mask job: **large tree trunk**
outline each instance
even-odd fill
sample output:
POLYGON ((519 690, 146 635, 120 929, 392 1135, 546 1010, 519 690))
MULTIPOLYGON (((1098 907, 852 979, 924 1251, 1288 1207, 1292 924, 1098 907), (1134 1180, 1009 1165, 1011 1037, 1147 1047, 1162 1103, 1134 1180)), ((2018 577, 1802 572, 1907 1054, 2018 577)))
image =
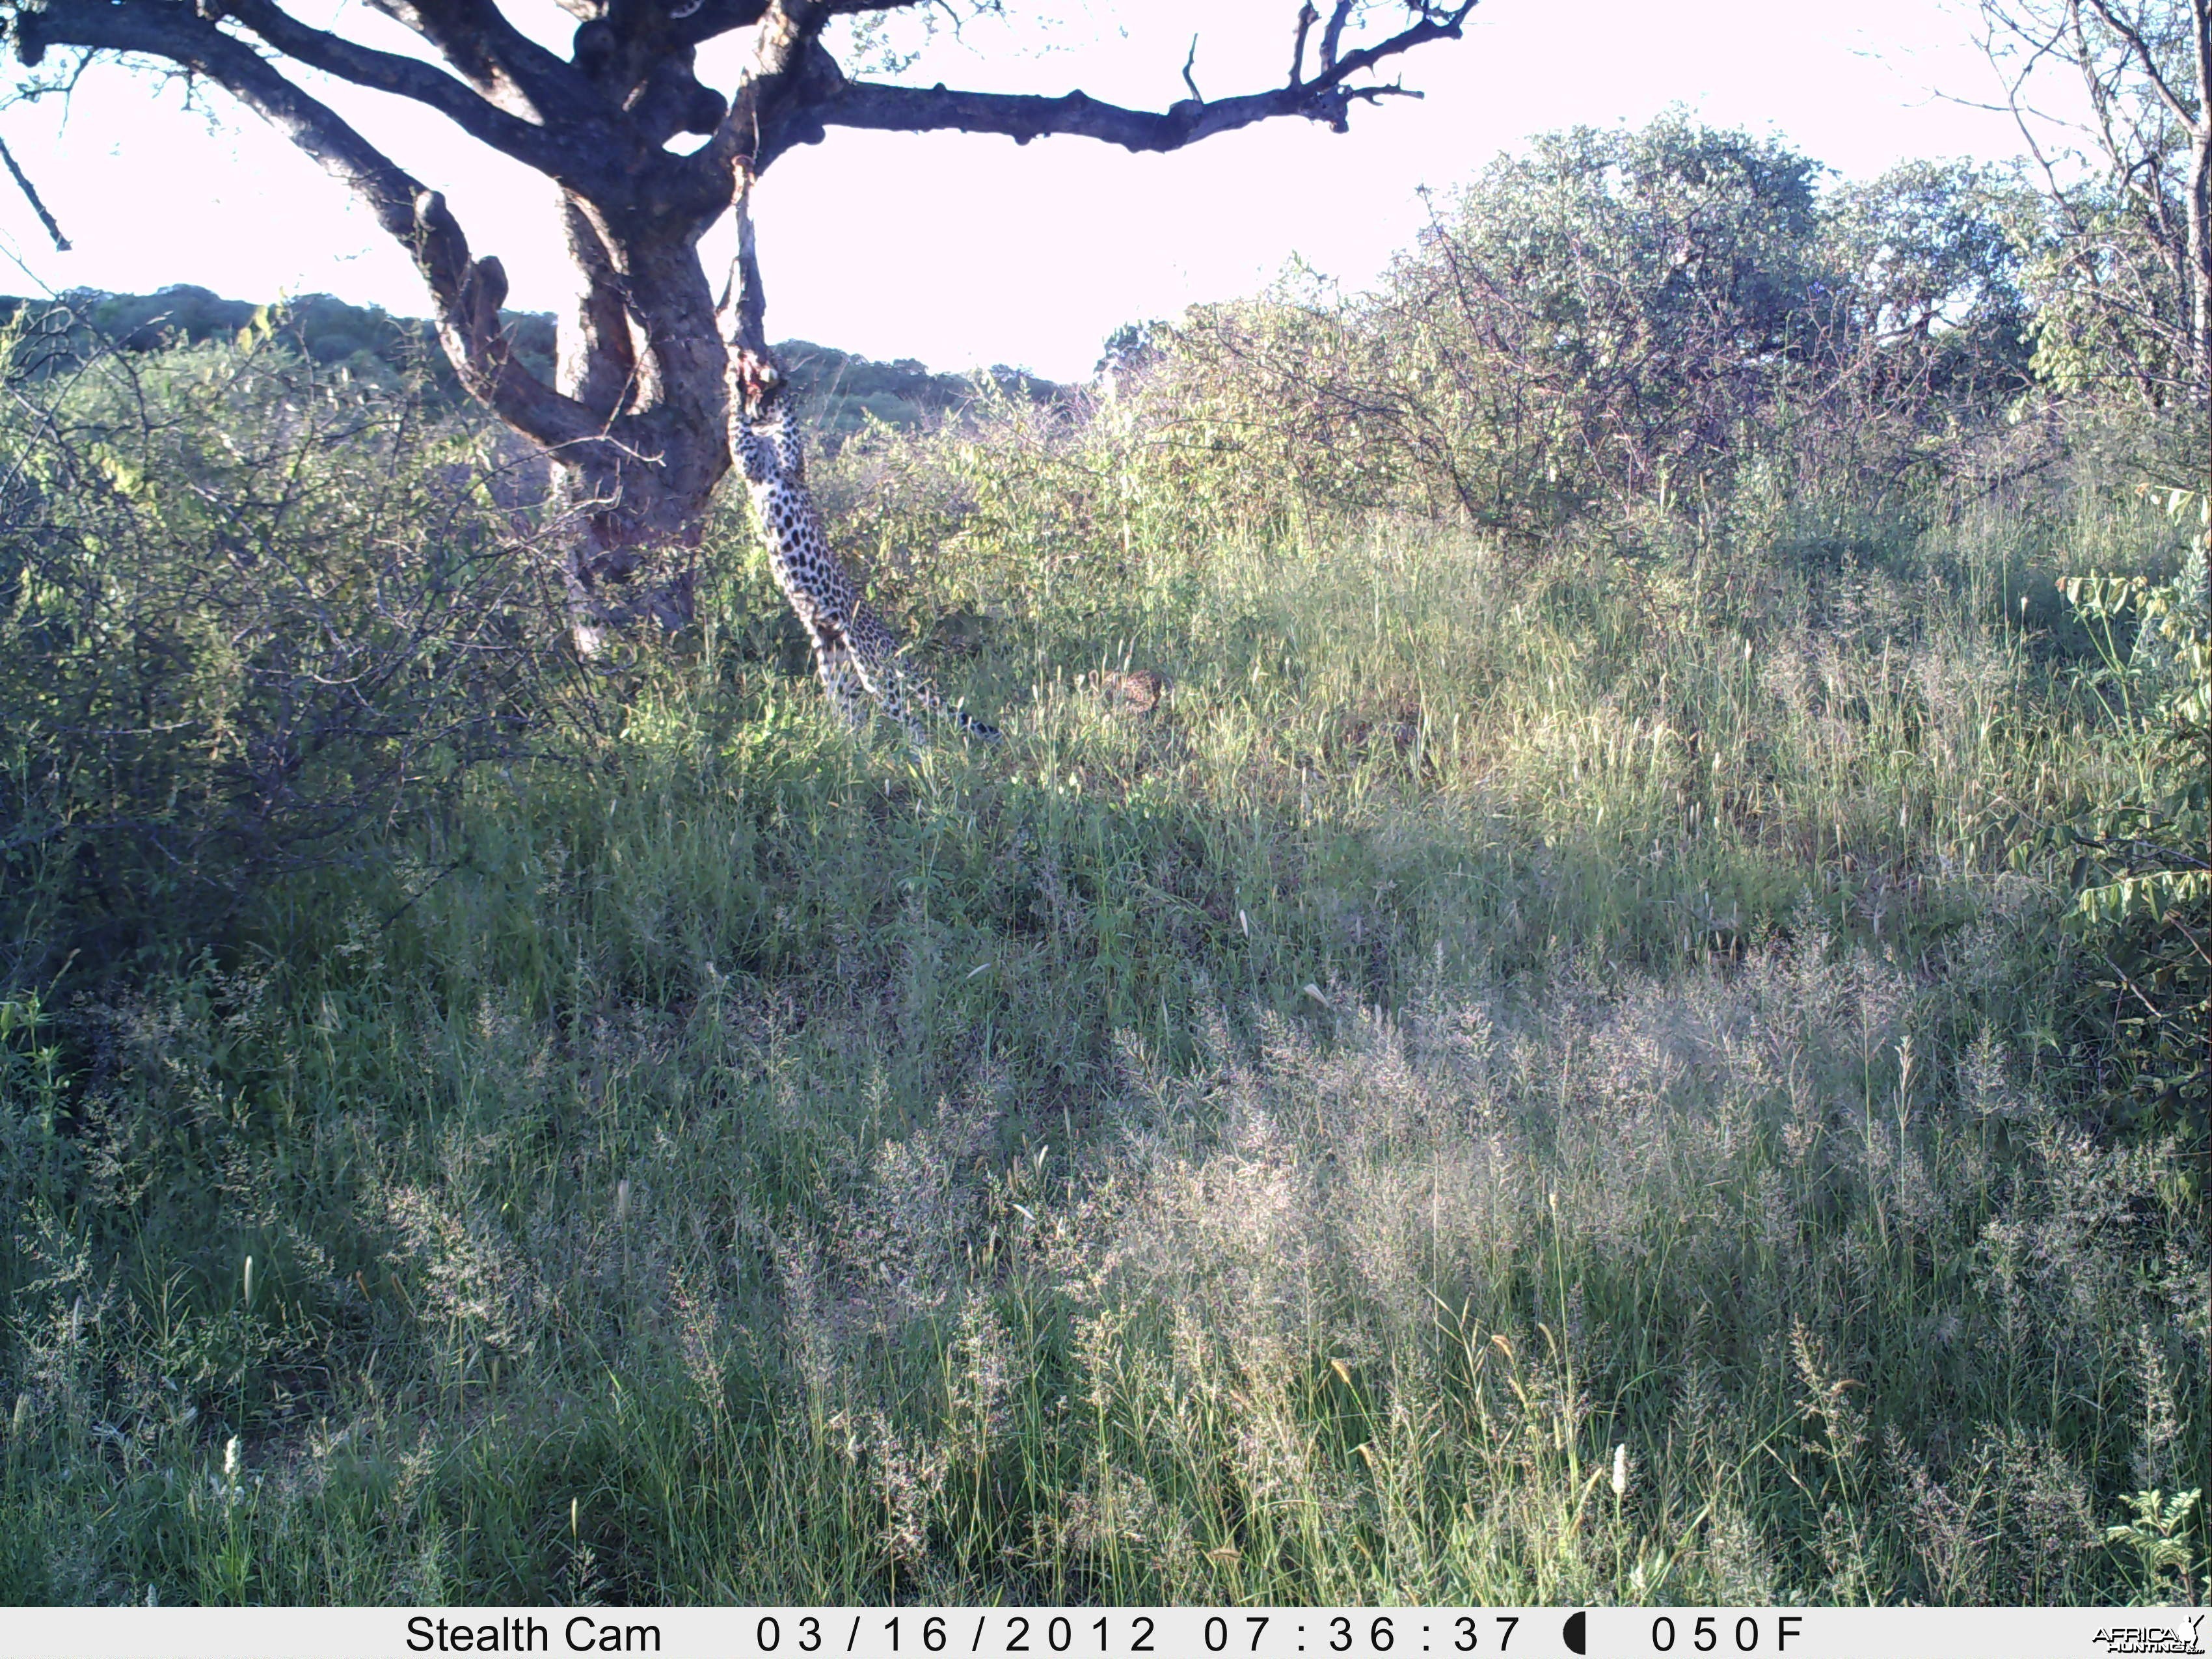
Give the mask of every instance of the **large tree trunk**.
POLYGON ((730 467, 726 433, 728 352, 719 331, 714 301, 690 228, 613 226, 581 198, 564 193, 560 208, 578 281, 574 304, 559 320, 558 392, 593 412, 606 441, 550 447, 554 503, 563 524, 562 572, 578 647, 588 655, 600 650, 609 631, 647 620, 673 632, 692 621, 697 556, 714 491, 730 467))

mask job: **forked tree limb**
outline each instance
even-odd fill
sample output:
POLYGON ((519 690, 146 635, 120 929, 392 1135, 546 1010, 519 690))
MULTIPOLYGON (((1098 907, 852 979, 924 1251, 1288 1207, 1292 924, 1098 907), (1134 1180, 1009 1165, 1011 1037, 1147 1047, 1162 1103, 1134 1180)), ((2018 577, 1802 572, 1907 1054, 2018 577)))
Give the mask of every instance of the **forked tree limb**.
POLYGON ((4 142, 0 142, 0 158, 44 227, 58 252, 71 252, 72 245, 4 142))
POLYGON ((1279 117, 1303 117, 1343 131, 1352 102, 1421 94, 1396 85, 1358 84, 1352 80, 1394 57, 1431 41, 1459 38, 1476 0, 1448 6, 1421 6, 1411 25, 1368 46, 1340 53, 1340 34, 1352 10, 1349 0, 1336 0, 1324 33, 1316 74, 1300 80, 1307 34, 1316 17, 1310 5, 1300 8, 1291 82, 1264 91, 1212 100, 1188 99, 1160 112, 1140 111, 1104 102, 1078 90, 1057 97, 983 93, 858 81, 845 82, 812 101, 806 112, 826 125, 906 131, 947 130, 1001 134, 1023 143, 1049 135, 1082 135, 1140 152, 1173 150, 1218 134, 1279 117))
MULTIPOLYGON (((605 168, 604 149, 596 158, 586 143, 565 142, 552 131, 501 111, 452 75, 420 60, 368 48, 300 22, 269 0, 225 0, 224 9, 274 49, 308 66, 362 87, 404 97, 444 114, 469 136, 535 169, 556 177, 605 168)), ((215 65, 259 56, 245 42, 189 7, 167 0, 52 0, 43 10, 20 13, 15 23, 18 52, 26 64, 36 65, 51 46, 142 52, 200 70, 229 89, 233 73, 218 72, 215 65)))
POLYGON ((514 28, 491 0, 366 0, 372 9, 400 23, 435 49, 458 73, 503 108, 514 108, 513 95, 518 93, 527 106, 513 110, 544 119, 579 86, 574 65, 514 28))
POLYGON ((597 441, 602 427, 587 409, 547 387, 516 360, 499 321, 507 282, 497 259, 472 259, 465 237, 442 200, 368 142, 338 114, 290 82, 249 45, 179 6, 125 0, 121 3, 82 9, 85 27, 72 29, 67 43, 149 53, 175 62, 216 82, 261 116, 366 204, 380 226, 409 248, 430 290, 447 352, 469 390, 523 433, 549 447, 574 446, 597 441))

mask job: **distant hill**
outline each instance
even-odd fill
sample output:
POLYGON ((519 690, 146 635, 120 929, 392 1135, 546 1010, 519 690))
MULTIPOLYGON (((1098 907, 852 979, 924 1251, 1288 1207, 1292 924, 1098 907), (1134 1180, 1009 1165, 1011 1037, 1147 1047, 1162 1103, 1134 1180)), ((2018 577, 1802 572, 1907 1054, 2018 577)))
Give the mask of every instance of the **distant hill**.
MULTIPOLYGON (((232 338, 263 320, 319 364, 351 367, 374 379, 389 378, 419 366, 446 392, 458 395, 458 381, 441 356, 431 325, 419 319, 395 317, 378 307, 356 306, 327 295, 304 295, 275 308, 222 297, 204 288, 179 284, 149 295, 112 294, 93 289, 72 289, 52 300, 0 296, 0 324, 18 324, 25 332, 15 346, 15 361, 37 371, 48 364, 71 362, 99 343, 136 353, 173 344, 232 338)), ((517 344, 532 366, 550 370, 553 344, 551 319, 517 317, 517 344)))
MULTIPOLYGON (((443 396, 459 399, 459 386, 428 322, 319 294, 300 296, 273 307, 222 297, 204 288, 179 284, 145 295, 74 289, 53 300, 0 296, 0 327, 20 321, 27 332, 16 347, 16 362, 33 368, 76 360, 99 341, 131 351, 234 337, 262 321, 319 364, 347 368, 367 379, 395 381, 408 373, 423 373, 443 396)), ((961 408, 977 393, 976 376, 934 373, 913 358, 884 362, 803 340, 776 346, 816 422, 831 444, 861 428, 870 416, 898 427, 920 428, 961 408)), ((556 356, 556 325, 550 313, 507 312, 504 317, 524 365, 550 380, 556 356)), ((982 374, 1002 388, 1043 402, 1060 395, 1065 388, 1000 364, 982 374)))
MULTIPOLYGON (((775 347, 820 428, 839 438, 860 430, 870 416, 895 426, 917 428, 961 408, 976 395, 978 376, 934 373, 915 359, 881 362, 801 340, 789 340, 775 347)), ((981 374, 1004 391, 1044 403, 1063 393, 1064 387, 1004 365, 995 365, 981 374)))

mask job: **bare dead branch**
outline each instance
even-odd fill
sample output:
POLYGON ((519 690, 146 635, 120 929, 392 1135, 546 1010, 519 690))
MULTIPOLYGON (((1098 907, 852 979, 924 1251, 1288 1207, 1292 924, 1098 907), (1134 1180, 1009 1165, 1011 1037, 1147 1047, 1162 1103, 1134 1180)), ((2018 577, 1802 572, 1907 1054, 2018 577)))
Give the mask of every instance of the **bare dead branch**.
POLYGON ((72 246, 4 143, 0 141, 0 157, 50 236, 58 252, 69 252, 72 246))
MULTIPOLYGON (((1352 80, 1389 58, 1431 41, 1459 38, 1476 1, 1422 11, 1415 22, 1375 44, 1340 56, 1332 36, 1324 36, 1322 69, 1313 79, 1261 92, 1212 100, 1189 99, 1157 113, 1105 103, 1079 90, 1057 97, 981 93, 844 81, 810 111, 823 125, 890 131, 953 130, 1005 135, 1024 143, 1039 137, 1064 134, 1089 137, 1139 152, 1173 150, 1216 134, 1281 116, 1302 116, 1343 131, 1352 102, 1420 94, 1398 85, 1354 84, 1352 80)), ((1329 21, 1339 34, 1348 15, 1348 0, 1341 0, 1329 21)))
MULTIPOLYGON (((445 114, 470 136, 535 168, 556 176, 605 167, 586 145, 563 143, 550 131, 497 109, 461 82, 424 62, 369 49, 300 23, 267 0, 234 0, 227 9, 274 48, 312 67, 364 87, 405 97, 445 114)), ((42 11, 21 14, 15 27, 18 52, 27 64, 35 64, 49 47, 59 46, 140 52, 201 70, 234 92, 231 80, 259 81, 259 77, 216 72, 216 64, 236 65, 240 56, 258 58, 249 47, 189 8, 149 0, 57 0, 42 11)))
POLYGON ((2152 48, 2137 28, 2115 13, 2106 0, 2085 0, 2095 15, 2126 46, 2145 82, 2185 128, 2194 129, 2198 119, 2212 118, 2212 112, 2195 118, 2163 75, 2152 48))

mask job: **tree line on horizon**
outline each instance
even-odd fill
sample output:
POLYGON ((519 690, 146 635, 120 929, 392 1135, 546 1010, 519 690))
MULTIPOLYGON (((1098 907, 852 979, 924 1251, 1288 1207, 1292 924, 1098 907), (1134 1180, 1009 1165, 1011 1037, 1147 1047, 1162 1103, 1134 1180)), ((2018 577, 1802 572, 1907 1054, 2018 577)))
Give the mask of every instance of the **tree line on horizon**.
MULTIPOLYGON (((429 321, 318 292, 266 303, 226 298, 202 286, 179 283, 143 295, 75 288, 48 298, 0 295, 0 329, 13 336, 13 362, 33 378, 85 360, 88 353, 105 348, 139 354, 178 345, 230 343, 260 331, 315 364, 388 389, 416 381, 441 404, 459 405, 468 398, 429 321)), ((878 360, 805 340, 789 339, 777 344, 823 445, 833 447, 873 420, 912 429, 963 408, 983 385, 1042 401, 1060 394, 1065 388, 1021 368, 999 363, 966 374, 936 372, 917 359, 878 360)), ((557 349, 556 319, 550 312, 503 312, 502 325, 518 357, 530 371, 550 381, 557 349)))

